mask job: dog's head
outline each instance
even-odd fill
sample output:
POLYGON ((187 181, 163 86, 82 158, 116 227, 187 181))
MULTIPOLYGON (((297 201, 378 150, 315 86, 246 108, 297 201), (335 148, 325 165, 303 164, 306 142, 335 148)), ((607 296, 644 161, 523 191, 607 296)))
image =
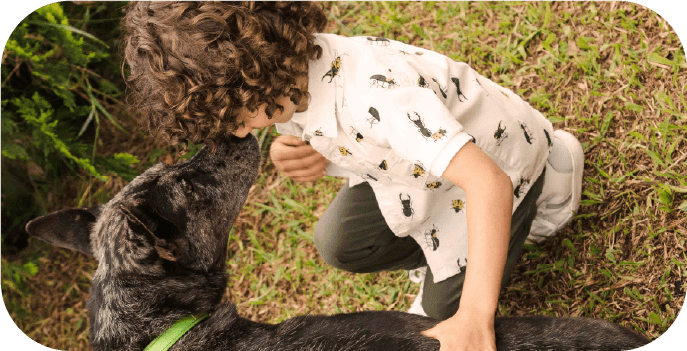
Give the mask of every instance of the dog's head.
POLYGON ((243 139, 229 137, 219 142, 215 153, 205 148, 188 161, 174 165, 157 164, 135 179, 105 205, 89 209, 74 209, 58 211, 33 220, 26 225, 28 234, 54 245, 76 250, 93 255, 101 264, 106 263, 110 271, 162 274, 166 270, 182 270, 207 271, 224 263, 229 232, 258 173, 260 162, 260 152, 255 137, 249 136, 243 139))

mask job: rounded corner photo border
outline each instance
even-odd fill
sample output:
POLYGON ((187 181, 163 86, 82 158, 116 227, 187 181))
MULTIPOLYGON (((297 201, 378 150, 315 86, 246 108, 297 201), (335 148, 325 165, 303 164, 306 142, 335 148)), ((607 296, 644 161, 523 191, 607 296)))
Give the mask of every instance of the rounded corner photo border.
MULTIPOLYGON (((3 51, 11 32, 20 21, 33 11, 45 5, 59 1, 43 0, 25 0, 19 1, 4 2, 3 10, 0 14, 0 39, 3 44, 3 51)), ((682 21, 687 13, 687 2, 676 0, 636 0, 632 2, 648 8, 662 16, 675 30, 682 41, 687 37, 687 23, 682 21)), ((41 351, 52 350, 35 342, 28 337, 16 326, 7 312, 3 300, 0 310, 0 336, 2 340, 2 349, 11 350, 41 351)), ((687 317, 679 315, 665 334, 650 344, 639 349, 648 351, 671 350, 684 350, 686 337, 681 333, 687 333, 687 317)))

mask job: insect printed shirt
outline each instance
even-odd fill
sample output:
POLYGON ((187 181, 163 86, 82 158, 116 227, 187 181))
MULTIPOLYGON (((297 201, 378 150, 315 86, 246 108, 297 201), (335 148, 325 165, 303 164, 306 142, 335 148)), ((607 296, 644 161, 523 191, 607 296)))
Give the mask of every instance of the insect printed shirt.
POLYGON ((542 171, 551 146, 552 126, 548 120, 514 93, 481 76, 467 65, 437 53, 383 38, 367 37, 348 38, 330 34, 316 34, 316 43, 323 48, 322 58, 309 64, 309 90, 311 100, 307 111, 295 114, 291 121, 276 125, 280 133, 293 135, 309 141, 314 148, 329 160, 328 174, 350 177, 351 187, 366 180, 373 189, 383 215, 391 230, 398 236, 411 236, 422 246, 436 283, 462 271, 467 263, 467 229, 465 212, 469 205, 463 190, 440 176, 461 147, 469 142, 475 143, 511 178, 514 190, 513 212, 542 171))

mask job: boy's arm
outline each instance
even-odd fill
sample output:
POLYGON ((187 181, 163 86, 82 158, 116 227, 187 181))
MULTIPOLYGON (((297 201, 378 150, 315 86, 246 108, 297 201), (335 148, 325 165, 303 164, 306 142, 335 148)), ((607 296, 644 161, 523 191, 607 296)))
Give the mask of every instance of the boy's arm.
POLYGON ((455 315, 423 334, 439 339, 441 343, 441 351, 466 350, 495 350, 494 320, 508 249, 512 211, 513 191, 511 180, 479 147, 472 143, 467 143, 458 152, 451 161, 442 176, 464 190, 467 196, 468 264, 459 310, 455 315))

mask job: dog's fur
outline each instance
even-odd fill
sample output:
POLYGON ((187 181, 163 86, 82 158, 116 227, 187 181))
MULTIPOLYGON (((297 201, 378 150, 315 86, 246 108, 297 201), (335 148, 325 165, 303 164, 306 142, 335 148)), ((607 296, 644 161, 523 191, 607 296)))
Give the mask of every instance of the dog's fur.
MULTIPOLYGON (((257 175, 260 164, 260 151, 254 136, 241 139, 232 137, 221 141, 214 153, 205 148, 189 161, 175 165, 157 164, 135 179, 105 205, 87 210, 83 209, 63 210, 33 220, 26 227, 30 234, 47 242, 93 255, 100 262, 93 278, 88 305, 90 316, 90 341, 95 350, 140 350, 177 320, 185 316, 209 311, 213 314, 181 338, 170 350, 210 350, 338 351, 353 350, 439 350, 438 340, 422 336, 420 332, 438 324, 436 320, 400 312, 385 311, 353 313, 330 316, 300 316, 272 326, 241 318, 232 303, 218 306, 227 284, 226 254, 229 231, 257 175)), ((516 317, 495 319, 497 350, 623 350, 643 346, 649 340, 622 327, 600 320, 581 318, 516 317)))

